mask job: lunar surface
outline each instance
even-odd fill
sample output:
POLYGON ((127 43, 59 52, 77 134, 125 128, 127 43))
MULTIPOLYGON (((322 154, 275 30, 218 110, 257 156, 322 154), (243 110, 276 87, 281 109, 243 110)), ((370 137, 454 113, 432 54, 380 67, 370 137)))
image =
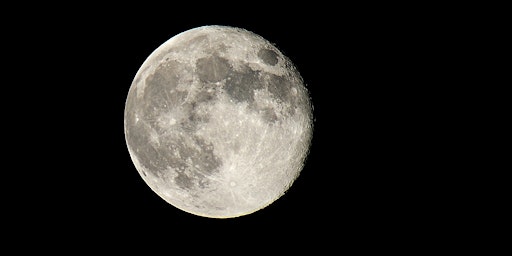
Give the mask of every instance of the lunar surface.
POLYGON ((158 195, 174 207, 195 215, 213 218, 231 218, 249 214, 264 208, 286 193, 301 172, 310 148, 313 127, 312 105, 303 80, 291 61, 272 44, 260 36, 244 29, 222 26, 203 26, 180 33, 159 46, 144 62, 135 76, 128 93, 124 113, 124 130, 127 147, 134 165, 147 185, 158 195))

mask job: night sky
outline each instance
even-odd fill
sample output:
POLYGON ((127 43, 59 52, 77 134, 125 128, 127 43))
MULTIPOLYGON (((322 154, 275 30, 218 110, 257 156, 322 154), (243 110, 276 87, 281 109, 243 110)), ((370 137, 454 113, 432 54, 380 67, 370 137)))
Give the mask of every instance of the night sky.
MULTIPOLYGON (((337 243, 364 245, 368 241, 375 243, 389 240, 411 241, 410 235, 435 224, 440 213, 426 206, 433 203, 426 195, 431 192, 426 184, 436 170, 427 148, 436 137, 431 133, 437 128, 426 122, 425 95, 432 92, 432 78, 426 71, 426 60, 435 52, 426 47, 428 39, 416 31, 426 31, 424 22, 416 17, 420 13, 382 12, 382 6, 336 6, 320 5, 278 9, 268 7, 271 3, 241 8, 239 12, 222 10, 204 15, 190 9, 180 9, 176 7, 128 6, 129 11, 114 8, 85 6, 61 12, 49 12, 16 29, 10 28, 18 37, 12 43, 31 53, 13 65, 22 84, 32 86, 36 115, 33 121, 37 126, 37 143, 32 143, 40 158, 28 164, 35 164, 30 193, 19 192, 26 201, 17 201, 29 212, 37 213, 26 227, 40 234, 53 229, 64 237, 89 233, 98 238, 149 236, 162 232, 171 237, 222 236, 215 231, 227 233, 235 239, 247 237, 247 241, 277 241, 287 236, 298 244, 334 249, 337 243), (147 56, 169 38, 186 30, 203 25, 223 25, 240 27, 260 35, 277 46, 295 65, 306 83, 314 108, 314 131, 312 145, 302 173, 285 195, 266 208, 246 216, 222 220, 199 217, 174 208, 152 192, 140 177, 131 161, 124 139, 123 114, 126 97, 133 78, 147 56), (32 72, 27 73, 21 67, 29 62, 32 72), (314 243, 309 239, 318 239, 327 244, 314 243)), ((20 128, 26 134, 34 135, 34 129, 20 128)))

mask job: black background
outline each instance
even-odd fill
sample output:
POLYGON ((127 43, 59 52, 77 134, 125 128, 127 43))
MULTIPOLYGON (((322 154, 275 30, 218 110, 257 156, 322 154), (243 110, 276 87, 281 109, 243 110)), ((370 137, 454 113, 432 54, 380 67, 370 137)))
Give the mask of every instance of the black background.
POLYGON ((139 239, 165 240, 174 246, 182 245, 196 251, 204 241, 215 241, 217 251, 232 250, 234 243, 265 250, 274 246, 325 249, 358 248, 362 250, 405 244, 421 243, 424 236, 438 227, 438 220, 446 213, 431 207, 441 184, 431 185, 432 176, 438 178, 436 158, 447 156, 429 150, 436 142, 436 131, 441 128, 427 121, 439 98, 433 99, 428 96, 438 92, 432 73, 445 72, 429 65, 435 59, 440 40, 431 36, 435 19, 414 7, 405 13, 392 6, 311 5, 278 8, 269 3, 244 6, 206 6, 198 4, 197 8, 166 6, 129 5, 126 9, 102 6, 77 6, 59 11, 41 12, 24 24, 21 18, 11 20, 12 43, 23 56, 11 65, 21 95, 28 95, 20 104, 30 109, 22 115, 14 114, 12 124, 26 122, 29 115, 31 125, 18 125, 13 128, 28 137, 32 149, 21 148, 15 151, 31 155, 32 161, 21 160, 27 172, 20 172, 27 189, 15 191, 24 199, 15 201, 23 211, 27 233, 45 236, 51 231, 66 242, 90 248, 111 244, 119 238, 121 247, 139 239), (130 159, 124 139, 123 112, 128 89, 138 69, 150 53, 169 38, 183 31, 202 25, 225 25, 245 28, 273 42, 296 66, 305 81, 313 103, 315 116, 313 142, 304 170, 288 192, 268 207, 249 215, 223 220, 199 217, 174 208, 154 194, 140 177, 130 159))

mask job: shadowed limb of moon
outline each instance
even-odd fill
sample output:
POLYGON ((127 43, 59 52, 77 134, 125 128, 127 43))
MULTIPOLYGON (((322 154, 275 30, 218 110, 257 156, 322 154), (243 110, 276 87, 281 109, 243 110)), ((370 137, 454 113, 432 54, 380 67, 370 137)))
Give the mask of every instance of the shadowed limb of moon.
POLYGON ((180 33, 159 46, 144 62, 135 76, 127 96, 124 117, 125 138, 132 161, 144 180, 153 191, 170 204, 182 210, 196 215, 214 218, 230 218, 249 214, 264 208, 279 198, 288 190, 300 173, 309 150, 312 134, 312 107, 307 90, 300 75, 289 59, 272 44, 260 36, 244 29, 222 26, 203 26, 180 33))

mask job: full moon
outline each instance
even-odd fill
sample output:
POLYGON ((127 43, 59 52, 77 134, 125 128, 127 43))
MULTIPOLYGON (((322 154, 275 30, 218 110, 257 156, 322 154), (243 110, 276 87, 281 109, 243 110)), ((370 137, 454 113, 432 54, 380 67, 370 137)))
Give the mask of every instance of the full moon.
POLYGON ((167 40, 149 55, 135 75, 127 96, 124 114, 124 132, 128 151, 135 167, 146 184, 161 198, 176 208, 195 215, 212 218, 232 218, 253 213, 273 203, 288 191, 303 169, 311 144, 313 125, 312 105, 305 83, 294 65, 276 46, 257 34, 244 29, 225 26, 202 26, 185 31, 167 40))

